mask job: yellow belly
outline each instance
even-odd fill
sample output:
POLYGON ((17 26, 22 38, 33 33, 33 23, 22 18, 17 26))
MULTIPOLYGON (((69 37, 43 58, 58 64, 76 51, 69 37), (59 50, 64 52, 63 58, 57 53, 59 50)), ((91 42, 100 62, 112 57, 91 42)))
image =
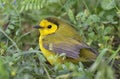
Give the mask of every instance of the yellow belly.
POLYGON ((57 55, 50 51, 45 49, 43 46, 42 39, 42 37, 40 37, 39 40, 39 45, 41 50, 43 54, 51 65, 61 63, 65 62, 64 61, 64 59, 62 59, 62 58, 57 56, 57 55))

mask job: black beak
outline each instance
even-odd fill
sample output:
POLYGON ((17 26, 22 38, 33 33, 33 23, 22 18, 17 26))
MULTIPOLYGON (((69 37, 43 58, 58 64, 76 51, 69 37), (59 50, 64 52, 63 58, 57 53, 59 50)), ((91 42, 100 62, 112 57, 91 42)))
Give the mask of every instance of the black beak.
POLYGON ((37 29, 44 28, 38 25, 32 27, 37 29))

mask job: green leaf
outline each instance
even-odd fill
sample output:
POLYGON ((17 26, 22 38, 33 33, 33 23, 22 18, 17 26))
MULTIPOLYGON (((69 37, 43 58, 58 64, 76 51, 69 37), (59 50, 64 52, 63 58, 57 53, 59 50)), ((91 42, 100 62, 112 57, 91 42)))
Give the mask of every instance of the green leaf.
POLYGON ((12 33, 11 32, 10 29, 6 29, 5 33, 6 32, 8 34, 12 33))
POLYGON ((9 75, 6 69, 2 60, 2 58, 0 58, 0 79, 8 79, 9 77, 9 75))
POLYGON ((102 0, 101 3, 101 7, 105 10, 109 10, 114 8, 115 6, 116 5, 114 0, 102 0))
POLYGON ((100 19, 97 15, 93 14, 94 15, 90 15, 87 20, 86 22, 89 24, 96 23, 96 22, 100 22, 100 19))
POLYGON ((75 24, 76 24, 76 23, 73 11, 70 9, 68 11, 68 15, 71 21, 75 24))
POLYGON ((14 29, 14 26, 13 25, 9 25, 9 29, 14 29))

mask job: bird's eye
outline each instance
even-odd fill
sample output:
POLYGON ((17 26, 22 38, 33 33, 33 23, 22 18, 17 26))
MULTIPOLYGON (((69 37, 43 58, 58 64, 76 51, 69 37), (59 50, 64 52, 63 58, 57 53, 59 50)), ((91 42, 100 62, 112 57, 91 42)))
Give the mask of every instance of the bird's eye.
POLYGON ((53 26, 49 25, 48 25, 47 29, 48 27, 49 29, 53 26))

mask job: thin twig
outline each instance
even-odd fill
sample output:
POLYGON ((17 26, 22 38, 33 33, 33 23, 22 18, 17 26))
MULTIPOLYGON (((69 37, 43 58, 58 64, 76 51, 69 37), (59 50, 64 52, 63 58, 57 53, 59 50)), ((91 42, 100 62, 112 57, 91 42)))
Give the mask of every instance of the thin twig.
POLYGON ((12 42, 15 47, 16 47, 17 51, 21 51, 20 50, 17 45, 6 33, 0 28, 0 32, 1 32, 12 42))
POLYGON ((48 79, 52 79, 50 76, 50 75, 44 65, 42 64, 43 67, 48 77, 48 79))

